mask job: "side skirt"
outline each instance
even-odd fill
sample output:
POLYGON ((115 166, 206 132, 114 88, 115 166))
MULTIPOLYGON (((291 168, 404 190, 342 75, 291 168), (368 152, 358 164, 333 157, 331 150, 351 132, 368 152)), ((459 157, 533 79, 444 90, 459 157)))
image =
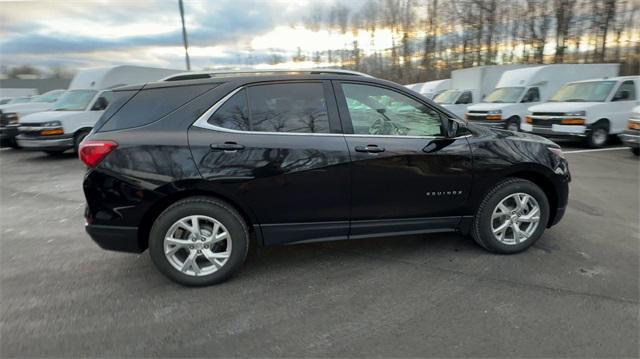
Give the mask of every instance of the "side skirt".
POLYGON ((451 217, 396 219, 352 221, 351 224, 347 221, 300 223, 264 224, 260 226, 263 237, 263 244, 267 246, 292 243, 304 243, 326 241, 369 238, 447 232, 460 231, 467 234, 471 217, 463 217, 455 216, 451 217))

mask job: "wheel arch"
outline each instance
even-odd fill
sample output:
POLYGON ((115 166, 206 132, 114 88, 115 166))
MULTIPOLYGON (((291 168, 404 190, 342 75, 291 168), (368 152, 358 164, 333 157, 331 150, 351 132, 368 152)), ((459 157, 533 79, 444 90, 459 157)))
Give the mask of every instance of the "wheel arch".
POLYGON ((144 214, 138 228, 137 238, 140 248, 148 248, 148 239, 151 228, 155 220, 163 211, 174 203, 180 200, 191 197, 200 196, 209 197, 221 200, 233 207, 240 215, 246 223, 250 233, 254 233, 259 244, 262 244, 262 236, 260 230, 256 230, 253 226, 258 224, 257 220, 250 209, 242 205, 230 196, 218 191, 196 188, 194 189, 187 189, 173 192, 163 197, 154 203, 144 214))

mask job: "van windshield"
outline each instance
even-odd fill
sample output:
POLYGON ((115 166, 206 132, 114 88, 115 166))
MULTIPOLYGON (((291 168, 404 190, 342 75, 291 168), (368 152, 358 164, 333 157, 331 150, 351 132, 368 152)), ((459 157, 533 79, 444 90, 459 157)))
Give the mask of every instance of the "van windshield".
POLYGON ((503 88, 497 88, 484 98, 483 102, 490 103, 516 103, 520 98, 524 90, 524 87, 505 87, 503 88))
POLYGON ((81 111, 85 110, 97 92, 98 91, 92 90, 71 90, 64 93, 53 106, 52 111, 81 111))
POLYGON ((591 82, 583 82, 566 84, 557 91, 548 102, 604 102, 608 96, 616 82, 617 81, 595 81, 591 82))
POLYGON ((41 95, 33 97, 31 101, 32 102, 42 102, 49 103, 56 102, 59 98, 65 91, 63 90, 52 90, 41 95))
POLYGON ((447 90, 437 95, 434 99, 435 102, 439 104, 454 104, 458 97, 460 93, 460 91, 452 90, 447 90))

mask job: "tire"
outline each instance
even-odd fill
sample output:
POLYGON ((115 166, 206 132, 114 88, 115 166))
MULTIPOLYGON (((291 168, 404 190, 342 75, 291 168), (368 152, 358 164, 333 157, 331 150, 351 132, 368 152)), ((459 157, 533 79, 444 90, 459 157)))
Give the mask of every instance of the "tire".
POLYGON ((588 146, 592 148, 599 148, 604 146, 607 142, 609 134, 609 127, 607 123, 603 121, 599 121, 592 126, 591 127, 588 135, 586 139, 588 146))
POLYGON ((21 147, 22 146, 18 145, 17 141, 14 139, 12 139, 9 145, 11 148, 16 149, 20 149, 21 147))
POLYGON ((83 130, 79 132, 74 136, 74 153, 78 153, 80 144, 89 133, 91 131, 83 130))
POLYGON ((480 205, 474 218, 472 232, 472 236, 475 242, 490 252, 502 254, 512 254, 526 250, 540 238, 548 222, 550 210, 548 200, 543 190, 531 181, 518 178, 509 178, 497 184, 489 191, 480 205), (533 206, 537 204, 539 220, 534 228, 533 223, 525 220, 522 215, 515 225, 525 232, 529 231, 529 235, 515 242, 514 224, 509 224, 504 231, 494 235, 494 228, 499 229, 501 225, 508 223, 509 215, 492 219, 495 212, 500 212, 497 205, 502 204, 511 210, 510 202, 515 201, 515 196, 528 197, 527 206, 533 206), (513 243, 508 243, 510 236, 514 239, 513 243), (502 242, 498 237, 502 234, 502 242))
MULTIPOLYGON (((149 250, 152 261, 159 271, 170 279, 180 284, 188 286, 205 286, 223 282, 238 272, 245 260, 249 247, 249 235, 246 224, 238 212, 225 202, 209 197, 198 196, 180 200, 163 211, 153 223, 149 237, 149 250), (190 216, 198 216, 199 225, 202 242, 186 236, 194 233, 181 230, 187 228, 176 223, 190 216), (214 237, 210 232, 214 225, 208 219, 219 222, 219 231, 228 233, 227 239, 214 243, 207 247, 204 237, 214 237), (183 233, 180 240, 180 245, 171 246, 165 242, 165 236, 177 237, 176 233, 183 233), (213 253, 228 256, 223 259, 219 259, 224 262, 216 264, 205 257, 205 253, 213 253), (195 256, 195 266, 185 265, 191 256, 195 256), (179 247, 174 255, 165 255, 165 250, 171 251, 179 247), (214 250, 214 246, 221 247, 214 250), (183 271, 177 268, 182 267, 183 271)), ((185 222, 192 226, 194 221, 185 222)))
POLYGON ((520 131, 520 119, 517 117, 512 117, 508 119, 505 126, 506 129, 511 131, 518 132, 520 131))
POLYGON ((636 156, 640 156, 640 147, 635 147, 631 148, 632 153, 636 156))

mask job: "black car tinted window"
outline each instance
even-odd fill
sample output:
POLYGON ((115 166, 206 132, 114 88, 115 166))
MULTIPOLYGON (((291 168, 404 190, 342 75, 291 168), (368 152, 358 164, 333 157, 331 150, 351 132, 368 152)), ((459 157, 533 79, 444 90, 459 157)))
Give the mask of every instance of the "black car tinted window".
POLYGON ((155 121, 170 113, 191 100, 216 86, 218 84, 207 84, 205 85, 183 86, 154 88, 141 90, 135 97, 128 102, 106 122, 101 131, 117 130, 142 126, 155 121))
POLYGON ((247 89, 250 109, 250 127, 252 131, 275 132, 316 133, 330 133, 326 102, 322 83, 286 83, 252 86, 247 89))
POLYGON ((138 92, 138 90, 127 90, 123 91, 110 91, 111 97, 109 103, 105 111, 100 118, 94 127, 96 128, 96 131, 100 130, 104 123, 138 92))
POLYGON ((247 105, 246 90, 241 90, 230 98, 209 118, 208 123, 212 125, 235 130, 247 131, 250 130, 249 123, 249 117, 247 105))
POLYGON ((380 87, 358 84, 344 83, 342 87, 353 128, 354 134, 376 135, 411 136, 441 136, 441 122, 439 113, 425 105, 401 93, 380 87))

